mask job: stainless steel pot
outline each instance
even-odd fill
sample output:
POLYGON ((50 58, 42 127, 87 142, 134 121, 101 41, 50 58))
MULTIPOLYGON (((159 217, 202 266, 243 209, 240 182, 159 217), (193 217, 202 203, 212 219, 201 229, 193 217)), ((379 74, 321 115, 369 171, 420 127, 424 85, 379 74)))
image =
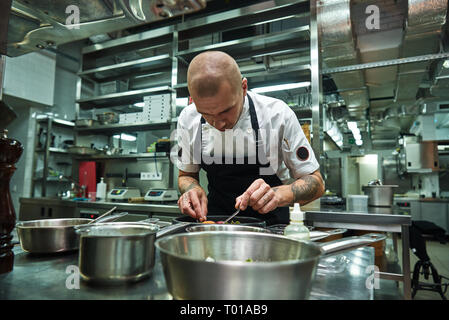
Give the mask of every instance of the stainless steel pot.
POLYGON ((398 185, 370 185, 366 186, 362 186, 362 190, 364 191, 365 195, 368 195, 368 206, 383 206, 388 207, 393 205, 394 188, 398 188, 398 185))
POLYGON ((108 223, 89 226, 84 226, 76 230, 80 237, 79 264, 80 275, 85 280, 93 283, 108 284, 120 284, 126 282, 138 281, 150 275, 153 269, 155 261, 155 250, 154 243, 156 238, 156 234, 159 229, 158 225, 141 223, 125 223, 108 223))
POLYGON ((283 236, 266 233, 217 231, 215 232, 195 232, 178 234, 159 239, 154 243, 160 253, 165 279, 169 293, 176 299, 276 300, 281 299, 307 299, 310 293, 311 283, 314 278, 319 260, 324 254, 336 253, 362 246, 385 239, 385 235, 373 234, 356 237, 345 238, 330 242, 320 244, 293 240, 283 236), (249 258, 253 262, 246 262, 249 258))
MULTIPOLYGON (((16 227, 20 243, 23 250, 30 253, 44 254, 71 251, 79 249, 79 240, 74 227, 87 224, 95 220, 94 219, 80 218, 62 218, 60 219, 48 219, 24 221, 16 223, 16 227)), ((126 213, 120 213, 104 217, 100 221, 109 221, 117 219, 126 213)))
POLYGON ((187 227, 186 230, 187 232, 191 232, 214 231, 231 231, 240 232, 244 231, 249 232, 254 232, 271 233, 271 231, 267 229, 263 228, 250 226, 240 225, 217 224, 205 224, 203 225, 196 225, 187 227))

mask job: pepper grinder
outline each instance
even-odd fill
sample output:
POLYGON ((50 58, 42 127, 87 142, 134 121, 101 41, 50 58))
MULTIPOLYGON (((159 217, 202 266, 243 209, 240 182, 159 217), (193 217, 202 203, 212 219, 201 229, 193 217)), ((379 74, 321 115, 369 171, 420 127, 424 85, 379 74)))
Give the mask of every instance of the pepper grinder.
POLYGON ((22 154, 23 150, 22 144, 18 141, 7 137, 7 132, 6 128, 0 136, 0 274, 9 272, 13 270, 14 256, 12 251, 13 245, 10 243, 13 237, 11 233, 15 227, 16 217, 10 193, 10 180, 16 168, 14 166, 17 162, 22 154))

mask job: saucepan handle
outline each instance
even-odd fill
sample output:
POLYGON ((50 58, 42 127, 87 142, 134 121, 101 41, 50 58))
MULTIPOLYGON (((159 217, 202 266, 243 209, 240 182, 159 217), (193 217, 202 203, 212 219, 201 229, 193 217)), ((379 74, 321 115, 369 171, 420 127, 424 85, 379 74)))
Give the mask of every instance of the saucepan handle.
POLYGON ((157 232, 156 237, 157 238, 158 238, 175 233, 179 232, 180 231, 185 231, 185 228, 191 225, 193 223, 189 222, 179 222, 181 223, 176 223, 166 227, 157 232))
POLYGON ((380 241, 385 240, 386 236, 383 234, 374 233, 370 233, 362 236, 358 236, 348 237, 329 242, 322 243, 320 246, 324 255, 327 255, 341 253, 346 251, 351 250, 371 244, 380 241))

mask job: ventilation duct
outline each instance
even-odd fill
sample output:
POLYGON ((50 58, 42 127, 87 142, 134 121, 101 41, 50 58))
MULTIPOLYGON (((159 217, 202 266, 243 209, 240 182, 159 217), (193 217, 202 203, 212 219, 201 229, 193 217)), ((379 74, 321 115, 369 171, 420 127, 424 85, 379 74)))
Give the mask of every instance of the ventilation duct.
MULTIPOLYGON (((0 18, 5 22, 5 17, 9 19, 8 31, 7 36, 0 32, 0 43, 7 43, 6 49, 2 46, 0 53, 10 56, 16 56, 47 47, 66 43, 90 37, 94 35, 103 34, 125 29, 139 25, 173 17, 179 15, 195 12, 206 7, 206 0, 80 0, 76 1, 68 0, 13 0, 12 5, 5 8, 1 7, 0 18)), ((9 1, 0 0, 9 4, 9 1)))
MULTIPOLYGON (((448 4, 448 0, 408 0, 408 9, 403 42, 401 50, 401 57, 404 58, 440 52, 440 37, 444 23, 445 25, 448 4)), ((403 64, 399 66, 395 96, 395 103, 408 100, 415 100, 420 85, 424 77, 428 74, 431 61, 427 61, 417 63, 403 64)))
MULTIPOLYGON (((327 68, 339 67, 349 65, 360 64, 359 55, 356 44, 357 42, 353 30, 351 22, 350 6, 351 0, 328 0, 319 8, 318 15, 318 19, 320 30, 323 64, 327 68)), ((332 77, 338 89, 340 95, 345 101, 350 117, 361 120, 366 118, 366 110, 369 106, 368 95, 363 72, 359 70, 355 71, 332 74, 332 77)))

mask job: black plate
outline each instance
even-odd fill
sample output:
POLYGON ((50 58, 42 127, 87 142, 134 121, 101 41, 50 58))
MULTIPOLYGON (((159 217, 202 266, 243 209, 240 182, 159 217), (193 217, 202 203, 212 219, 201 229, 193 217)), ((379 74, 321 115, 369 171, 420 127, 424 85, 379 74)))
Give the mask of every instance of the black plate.
MULTIPOLYGON (((266 225, 265 221, 252 217, 238 216, 238 215, 230 221, 228 223, 236 222, 240 222, 240 225, 254 226, 263 228, 267 226, 266 225)), ((185 222, 189 222, 196 223, 196 220, 189 216, 181 216, 183 217, 178 217, 173 220, 174 223, 185 222)), ((207 215, 207 220, 213 221, 215 222, 222 221, 226 220, 229 216, 213 215, 207 215)), ((198 223, 196 224, 200 224, 202 223, 198 223)))

